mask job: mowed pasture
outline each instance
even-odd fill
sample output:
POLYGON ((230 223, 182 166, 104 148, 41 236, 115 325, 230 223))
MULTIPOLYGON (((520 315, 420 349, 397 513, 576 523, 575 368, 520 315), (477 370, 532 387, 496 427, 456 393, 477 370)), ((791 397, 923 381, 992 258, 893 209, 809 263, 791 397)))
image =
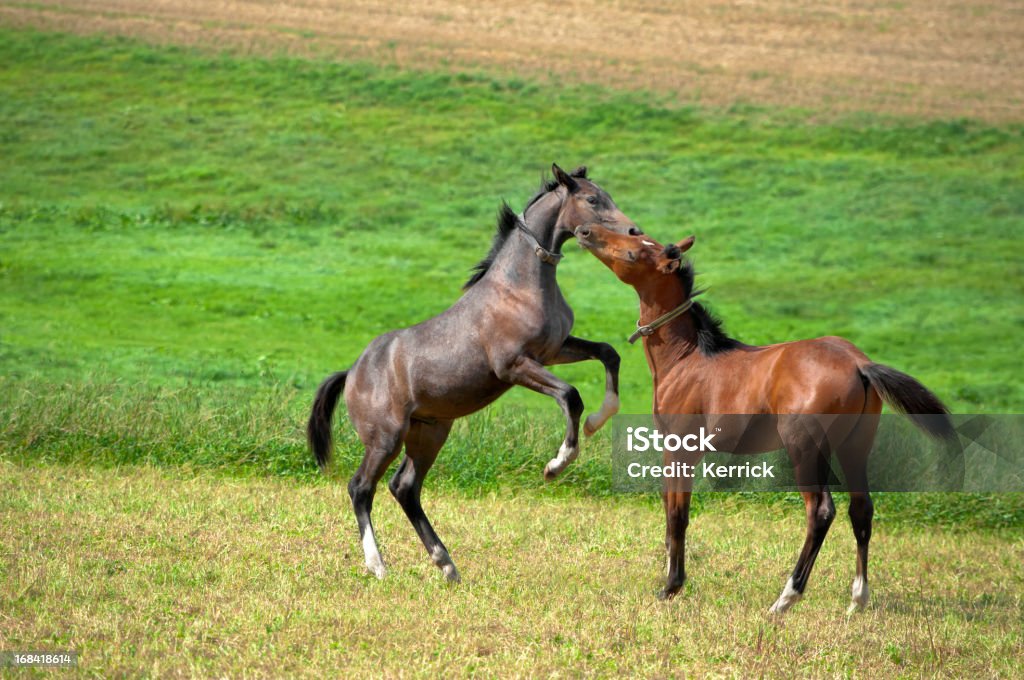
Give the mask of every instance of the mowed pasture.
MULTIPOLYGON (((879 495, 872 553, 872 607, 846 619, 854 548, 843 501, 804 600, 781 623, 766 616, 803 538, 800 500, 776 495, 701 498, 693 519, 690 582, 676 602, 654 601, 664 563, 658 499, 611 492, 607 434, 585 443, 580 460, 555 484, 543 484, 540 470, 561 441, 561 421, 553 402, 519 390, 458 427, 426 485, 425 504, 465 578, 458 588, 445 587, 395 503, 382 488, 374 511, 390 576, 380 583, 366 576, 343 482, 358 463, 360 448, 340 415, 338 461, 330 478, 319 476, 301 439, 304 414, 319 379, 351 362, 374 335, 445 309, 488 248, 500 199, 520 209, 551 162, 587 165, 628 215, 662 241, 696 233, 694 255, 709 302, 735 336, 755 344, 829 334, 846 335, 872 357, 918 377, 958 412, 1019 412, 1024 404, 1017 345, 1024 319, 1022 127, 1018 124, 853 115, 822 122, 814 112, 742 106, 715 112, 650 95, 478 73, 402 70, 369 63, 216 55, 122 40, 2 30, 0 39, 0 461, 3 483, 0 523, 0 648, 76 648, 86 673, 173 675, 323 673, 343 666, 394 675, 451 672, 616 674, 1013 675, 1022 650, 1024 503, 1020 495, 879 495)), ((558 278, 577 315, 577 334, 611 342, 623 353, 623 411, 648 411, 651 385, 641 351, 624 343, 635 322, 636 298, 594 259, 570 245, 558 278)), ((558 368, 593 408, 601 401, 603 371, 597 364, 558 368)))
POLYGON ((79 649, 85 674, 176 676, 320 676, 348 672, 375 676, 680 675, 1013 677, 1019 674, 1023 548, 1019 532, 969 534, 880 523, 873 542, 875 604, 857 617, 844 616, 853 569, 853 539, 848 527, 839 525, 821 552, 809 596, 780 622, 766 614, 802 537, 802 514, 796 506, 704 514, 691 527, 689 549, 691 582, 674 603, 653 598, 663 564, 658 508, 612 498, 550 498, 517 494, 475 498, 427 492, 425 499, 461 570, 464 583, 449 588, 430 562, 397 504, 380 499, 375 522, 392 569, 384 582, 365 575, 342 484, 301 484, 279 479, 235 480, 139 466, 112 471, 70 466, 56 470, 0 462, 0 508, 6 521, 0 645, 79 649))
POLYGON ((805 108, 821 119, 864 110, 945 120, 964 116, 992 122, 1019 122, 1024 96, 1024 55, 1018 50, 1024 15, 1012 0, 966 0, 958 2, 921 0, 868 0, 855 5, 804 1, 755 0, 739 3, 718 0, 607 2, 584 6, 540 0, 416 0, 396 5, 339 0, 226 0, 218 3, 139 0, 0 0, 0 24, 88 34, 122 35, 160 44, 185 44, 251 54, 281 54, 346 60, 365 59, 416 69, 483 70, 561 84, 584 82, 630 90, 652 90, 678 101, 719 108, 743 103, 805 108))

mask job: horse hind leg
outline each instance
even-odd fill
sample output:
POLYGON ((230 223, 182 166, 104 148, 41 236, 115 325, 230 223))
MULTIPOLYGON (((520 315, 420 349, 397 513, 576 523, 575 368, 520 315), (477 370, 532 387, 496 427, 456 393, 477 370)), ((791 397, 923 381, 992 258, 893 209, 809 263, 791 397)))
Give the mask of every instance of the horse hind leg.
POLYGON ((452 425, 451 420, 434 423, 413 422, 405 439, 405 457, 389 484, 389 489, 400 505, 422 541, 433 563, 441 570, 448 582, 459 583, 460 577, 447 549, 436 533, 423 510, 420 498, 423 482, 448 436, 452 425))
POLYGON ((835 508, 830 492, 826 489, 822 491, 802 492, 807 518, 807 531, 803 548, 792 573, 779 597, 769 610, 772 614, 782 614, 802 598, 818 553, 835 515, 835 508))
POLYGON ((378 579, 384 578, 386 570, 379 548, 371 519, 372 506, 378 482, 396 456, 400 448, 404 433, 402 427, 382 428, 378 426, 371 429, 373 433, 363 437, 365 452, 363 460, 348 485, 348 489, 359 529, 366 567, 378 579))
POLYGON ((847 610, 847 614, 852 614, 862 610, 866 607, 869 599, 869 592, 867 575, 868 557, 868 551, 872 530, 873 506, 870 495, 867 491, 850 493, 849 515, 857 544, 856 574, 851 587, 851 602, 847 610))
POLYGON ((771 614, 782 614, 802 598, 817 556, 835 516, 835 506, 830 492, 827 487, 829 468, 829 450, 827 438, 824 432, 819 432, 814 422, 802 422, 798 421, 788 424, 796 430, 810 428, 794 436, 784 436, 790 456, 796 463, 796 478, 799 485, 810 490, 801 491, 805 506, 807 527, 804 544, 793 571, 778 599, 769 610, 771 614))
POLYGON ((867 475, 868 457, 871 451, 878 424, 877 414, 868 414, 858 424, 842 447, 839 458, 846 480, 846 486, 849 491, 850 503, 848 512, 857 546, 856 565, 856 573, 851 588, 851 602, 847 610, 848 615, 861 611, 867 606, 869 599, 868 574, 868 559, 869 545, 872 533, 873 505, 869 491, 867 475))

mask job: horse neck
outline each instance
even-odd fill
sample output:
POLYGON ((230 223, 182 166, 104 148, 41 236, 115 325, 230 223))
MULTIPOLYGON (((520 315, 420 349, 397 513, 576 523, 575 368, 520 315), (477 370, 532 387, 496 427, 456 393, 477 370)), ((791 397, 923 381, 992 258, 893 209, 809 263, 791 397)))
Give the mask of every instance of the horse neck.
MULTIPOLYGON (((532 283, 544 289, 557 288, 556 279, 556 266, 542 261, 538 256, 533 245, 517 226, 509 236, 506 243, 497 256, 492 267, 492 275, 497 280, 503 280, 517 286, 532 283)), ((553 253, 560 253, 562 242, 554 242, 554 232, 562 202, 556 192, 551 192, 534 203, 530 208, 524 222, 527 230, 532 233, 539 243, 553 253)))
MULTIPOLYGON (((645 352, 650 370, 657 384, 658 378, 682 362, 700 356, 697 351, 697 329, 692 314, 688 311, 657 329, 650 335, 643 338, 645 352)), ((661 275, 635 286, 640 299, 640 324, 647 324, 676 309, 686 301, 687 293, 682 281, 675 275, 661 275)))

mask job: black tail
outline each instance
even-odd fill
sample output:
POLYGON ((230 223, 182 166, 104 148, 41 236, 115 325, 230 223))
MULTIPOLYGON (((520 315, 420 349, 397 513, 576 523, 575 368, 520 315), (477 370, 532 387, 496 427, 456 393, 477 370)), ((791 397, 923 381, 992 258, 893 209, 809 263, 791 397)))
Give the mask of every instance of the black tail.
POLYGON ((307 428, 307 436, 310 447, 320 468, 324 469, 329 461, 332 447, 332 436, 331 431, 332 415, 346 382, 347 371, 341 371, 333 374, 323 381, 317 390, 307 428))
POLYGON ((956 434, 947 408, 936 395, 931 392, 913 377, 882 364, 870 363, 860 367, 860 372, 888 405, 895 410, 906 415, 920 428, 933 437, 940 439, 954 439, 956 434))

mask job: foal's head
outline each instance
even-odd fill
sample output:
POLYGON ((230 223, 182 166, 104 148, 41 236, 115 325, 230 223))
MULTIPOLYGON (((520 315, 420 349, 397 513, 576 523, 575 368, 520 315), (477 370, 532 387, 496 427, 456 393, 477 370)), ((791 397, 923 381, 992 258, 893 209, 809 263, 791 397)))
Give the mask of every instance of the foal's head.
POLYGON ((551 196, 549 200, 554 201, 556 196, 560 203, 555 224, 555 229, 559 236, 557 240, 561 242, 571 237, 577 228, 589 224, 596 224, 618 233, 639 235, 643 233, 632 220, 621 211, 607 192, 587 177, 587 168, 582 166, 568 173, 554 163, 552 169, 554 178, 531 203, 539 203, 542 196, 551 196))
POLYGON ((635 287, 649 282, 653 283, 663 276, 676 274, 682 263, 682 255, 693 246, 695 236, 690 236, 674 244, 664 246, 648 236, 617 233, 603 226, 591 224, 585 224, 575 230, 575 234, 581 246, 589 250, 624 282, 635 287))
MULTIPOLYGON (((545 247, 557 250, 583 225, 600 225, 607 229, 618 233, 638 235, 644 233, 617 206, 608 193, 587 177, 587 170, 584 165, 568 173, 553 163, 552 168, 554 179, 545 182, 523 210, 523 223, 545 247)), ((467 290, 483 278, 519 222, 517 215, 505 203, 499 213, 498 230, 490 252, 474 269, 474 273, 463 287, 467 290)))

